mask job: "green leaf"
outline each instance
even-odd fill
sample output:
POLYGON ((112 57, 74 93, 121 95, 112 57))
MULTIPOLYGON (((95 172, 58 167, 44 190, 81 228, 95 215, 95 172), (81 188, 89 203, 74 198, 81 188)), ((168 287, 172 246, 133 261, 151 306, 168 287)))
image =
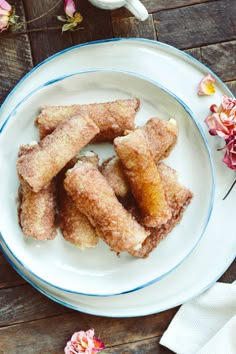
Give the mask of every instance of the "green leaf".
POLYGON ((64 24, 62 28, 62 32, 68 31, 74 29, 72 28, 76 27, 76 24, 74 23, 66 23, 68 24, 64 24))
POLYGON ((57 16, 57 18, 58 20, 63 22, 67 22, 67 19, 63 16, 57 16))

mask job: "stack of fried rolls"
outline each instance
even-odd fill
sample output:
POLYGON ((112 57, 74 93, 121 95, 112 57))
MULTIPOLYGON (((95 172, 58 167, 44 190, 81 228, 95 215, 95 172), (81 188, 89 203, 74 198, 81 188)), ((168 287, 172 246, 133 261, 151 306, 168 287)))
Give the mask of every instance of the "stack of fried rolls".
POLYGON ((186 207, 191 202, 192 194, 186 187, 179 184, 176 171, 159 161, 168 156, 177 142, 178 128, 174 118, 168 121, 157 118, 150 119, 143 127, 135 128, 135 117, 140 105, 140 99, 129 99, 110 102, 67 106, 44 106, 36 119, 41 139, 38 143, 21 146, 18 156, 17 169, 20 182, 18 212, 20 225, 25 236, 40 240, 49 240, 55 238, 58 225, 64 239, 82 250, 96 246, 100 238, 114 251, 118 253, 126 251, 134 257, 145 258, 172 229, 181 219, 186 207), (99 157, 94 153, 80 151, 91 142, 106 142, 112 142, 117 155, 105 161, 99 167, 99 157))

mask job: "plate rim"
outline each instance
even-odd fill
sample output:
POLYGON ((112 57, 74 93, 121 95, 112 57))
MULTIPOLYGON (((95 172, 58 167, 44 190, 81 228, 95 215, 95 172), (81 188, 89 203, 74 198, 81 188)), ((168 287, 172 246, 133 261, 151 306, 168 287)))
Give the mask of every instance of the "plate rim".
POLYGON ((61 55, 79 48, 112 42, 117 42, 121 41, 126 42, 141 42, 153 44, 153 45, 166 48, 174 52, 176 52, 180 55, 186 57, 189 61, 195 62, 199 66, 208 71, 212 76, 216 78, 228 93, 232 97, 236 98, 231 91, 227 86, 212 70, 189 54, 171 45, 155 40, 143 38, 137 38, 133 37, 127 38, 118 37, 116 38, 112 38, 108 39, 98 40, 83 43, 68 47, 50 56, 42 61, 32 68, 29 72, 25 74, 13 88, 7 96, 0 107, 0 123, 1 121, 1 114, 7 103, 10 98, 22 83, 30 76, 42 66, 48 62, 61 55))
POLYGON ((203 228, 194 244, 188 252, 177 264, 167 271, 156 278, 130 289, 117 292, 101 293, 88 293, 69 289, 53 284, 39 276, 29 268, 29 266, 24 264, 21 259, 18 258, 9 247, 6 241, 6 236, 5 238, 0 230, 0 238, 9 252, 16 261, 30 273, 40 281, 56 289, 69 293, 81 295, 98 297, 111 296, 116 296, 133 292, 140 290, 150 285, 159 281, 179 267, 191 254, 197 246, 204 234, 212 214, 215 198, 216 183, 215 182, 215 170, 213 160, 210 149, 210 147, 204 132, 199 122, 192 111, 185 102, 182 101, 177 95, 167 88, 157 82, 156 80, 150 79, 145 76, 128 70, 108 69, 91 69, 89 70, 82 70, 73 73, 60 76, 45 82, 33 90, 27 95, 16 105, 3 123, 0 129, 0 134, 3 132, 7 124, 21 106, 29 99, 46 87, 62 81, 82 74, 99 73, 108 73, 112 72, 124 75, 132 76, 132 77, 143 80, 153 85, 166 93, 178 103, 179 103, 198 130, 204 144, 210 164, 211 181, 212 185, 208 211, 206 217, 203 228))
MULTIPOLYGON (((179 58, 187 64, 192 65, 200 72, 207 73, 211 72, 213 76, 217 79, 221 91, 226 92, 231 97, 235 97, 228 87, 224 83, 212 70, 189 54, 170 45, 153 40, 138 38, 121 38, 120 41, 128 41, 134 45, 134 49, 145 48, 152 49, 154 53, 159 53, 161 49, 167 56, 174 58, 179 52, 179 58), (170 48, 170 50, 165 50, 164 52, 165 47, 170 48), (143 46, 138 42, 143 41, 143 46)), ((125 314, 118 317, 130 317, 141 316, 160 312, 171 308, 189 300, 206 290, 215 283, 226 270, 234 260, 236 256, 235 250, 232 257, 232 246, 230 251, 228 251, 217 270, 211 272, 211 276, 202 281, 201 282, 201 286, 194 290, 194 292, 190 291, 186 291, 185 294, 181 294, 180 299, 176 304, 175 297, 177 296, 172 294, 168 301, 168 305, 161 309, 156 303, 153 312, 148 312, 149 305, 146 305, 147 310, 144 309, 142 314, 136 307, 136 312, 129 315, 125 314)), ((26 78, 40 66, 48 61, 57 57, 59 53, 63 54, 64 51, 70 51, 74 57, 76 53, 80 53, 79 47, 83 47, 86 45, 90 46, 96 43, 96 47, 91 49, 94 51, 96 49, 100 51, 104 42, 114 42, 118 39, 115 39, 95 41, 93 42, 85 43, 68 48, 53 55, 37 65, 28 73, 24 76, 8 95, 4 102, 4 103, 8 103, 13 93, 26 78), (99 47, 98 44, 102 44, 99 47)), ((116 316, 111 308, 109 315, 105 314, 102 314, 103 310, 100 305, 98 312, 93 311, 88 313, 112 317, 116 316)), ((153 299, 155 297, 155 292, 151 291, 153 299)), ((24 87, 29 85, 29 80, 27 80, 24 87)), ((0 109, 0 113, 6 115, 4 111, 0 109)), ((36 71, 35 75, 38 81, 38 74, 36 71)), ((48 64, 50 71, 52 63, 48 64)), ((119 46, 122 48, 124 47, 121 42, 119 46)), ((85 312, 82 308, 77 310, 85 312)), ((178 289, 178 291, 182 291, 184 288, 178 289)), ((122 311, 128 311, 121 307, 122 311)), ((1 106, 5 109, 5 104, 1 106)), ((195 263, 195 259, 190 262, 195 263)))

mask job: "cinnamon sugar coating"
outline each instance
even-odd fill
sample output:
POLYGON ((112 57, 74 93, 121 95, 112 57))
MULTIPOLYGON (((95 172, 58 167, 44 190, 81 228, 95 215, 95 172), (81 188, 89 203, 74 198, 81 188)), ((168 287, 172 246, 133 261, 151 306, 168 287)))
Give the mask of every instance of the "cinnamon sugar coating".
MULTIPOLYGON (((55 189, 55 183, 53 179, 48 185, 37 193, 33 192, 26 184, 22 183, 19 188, 18 193, 18 215, 19 223, 22 229, 23 235, 39 240, 50 240, 56 238, 56 212, 55 189)), ((25 145, 20 147, 19 156, 25 155, 31 151, 34 145, 25 145)))
MULTIPOLYGON (((148 228, 150 234, 145 240, 142 245, 141 249, 134 251, 130 251, 130 254, 137 257, 145 258, 156 248, 160 241, 164 239, 181 220, 183 216, 184 212, 186 208, 190 203, 193 196, 192 192, 187 188, 181 185, 178 180, 177 172, 173 169, 164 164, 161 161, 158 165, 158 170, 163 183, 169 206, 171 210, 172 215, 170 219, 165 223, 159 227, 155 228, 148 228)), ((139 219, 138 211, 133 202, 132 209, 133 214, 139 219)))
POLYGON ((86 216, 77 208, 75 204, 71 198, 65 190, 63 184, 65 176, 66 171, 74 166, 74 165, 78 160, 82 160, 89 161, 96 166, 98 165, 98 156, 94 154, 87 155, 79 157, 73 158, 60 173, 57 178, 57 189, 59 205, 59 213, 58 217, 59 221, 59 226, 62 234, 65 239, 79 248, 83 250, 89 248, 94 247, 98 244, 99 239, 94 228, 91 224, 86 216))
POLYGON ((152 227, 160 226, 168 220, 171 216, 170 211, 157 167, 147 138, 144 131, 141 129, 137 129, 124 137, 115 138, 114 142, 114 146, 118 156, 121 160, 124 172, 129 182, 130 188, 139 208, 142 218, 142 224, 152 227))
POLYGON ((135 115, 140 105, 140 99, 128 99, 126 100, 118 100, 111 102, 87 104, 66 106, 47 106, 43 107, 41 112, 36 119, 36 123, 39 129, 41 139, 53 131, 59 123, 70 118, 75 115, 87 115, 99 127, 100 131, 95 137, 94 141, 112 141, 115 137, 123 135, 125 130, 134 130, 134 121, 135 115))
POLYGON ((37 192, 49 183, 66 164, 99 132, 98 128, 90 118, 83 116, 75 116, 59 124, 56 129, 37 144, 33 146, 33 148, 28 154, 20 156, 17 162, 17 169, 19 177, 35 192, 37 192))
POLYGON ((78 162, 73 169, 68 171, 64 183, 65 188, 80 211, 86 215, 95 228, 97 233, 109 246, 113 251, 117 252, 128 251, 140 246, 149 233, 145 231, 143 227, 127 212, 117 199, 112 189, 97 168, 90 163, 84 162, 78 162))

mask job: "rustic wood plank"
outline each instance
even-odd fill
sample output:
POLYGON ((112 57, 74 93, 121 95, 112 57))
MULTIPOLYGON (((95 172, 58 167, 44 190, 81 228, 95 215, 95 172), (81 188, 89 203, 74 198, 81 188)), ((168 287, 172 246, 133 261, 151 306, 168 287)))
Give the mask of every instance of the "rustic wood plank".
MULTIPOLYGON (((236 81, 229 81, 231 82, 226 82, 226 84, 236 98, 236 81)), ((236 270, 235 273, 236 275, 236 270)))
POLYGON ((29 285, 23 285, 13 288, 1 289, 0 294, 0 327, 17 323, 21 322, 25 322, 56 315, 71 312, 68 308, 62 306, 52 301, 29 285))
POLYGON ((219 0, 217 1, 209 2, 171 10, 161 11, 153 15, 155 27, 157 32, 157 36, 160 41, 170 44, 179 48, 184 49, 207 45, 219 42, 227 41, 236 39, 236 34, 235 30, 236 24, 236 8, 234 0, 219 0))
MULTIPOLYGON (((157 11, 171 9, 187 6, 200 3, 209 2, 209 0, 158 0, 160 1, 154 0, 142 0, 143 5, 146 7, 150 15, 151 14, 157 12, 157 11)), ((113 18, 132 17, 133 15, 127 10, 123 7, 122 8, 112 11, 112 16, 113 18)))
MULTIPOLYGON (((78 312, 74 312, 55 317, 48 318, 21 324, 0 328, 0 338, 1 348, 4 348, 4 354, 11 353, 18 354, 22 353, 22 348, 24 348, 24 354, 49 353, 61 353, 66 343, 74 332, 80 330, 86 330, 90 328, 94 328, 96 333, 104 342, 108 348, 125 343, 138 341, 155 337, 160 337, 163 333, 176 312, 176 308, 163 313, 144 317, 120 319, 118 318, 107 318, 96 316, 87 315, 78 312), (14 338, 14 340, 9 340, 9 338, 14 338)), ((40 311, 41 305, 36 307, 40 311)))
POLYGON ((159 344, 159 342, 160 338, 156 337, 154 338, 148 339, 132 343, 126 344, 121 345, 113 347, 110 347, 104 350, 104 353, 115 354, 148 354, 152 353, 159 354, 170 354, 174 353, 170 350, 159 344))
MULTIPOLYGON (((8 32, 3 32, 0 36, 0 53, 1 51, 0 59, 0 105, 14 85, 19 81, 19 79, 31 69, 33 65, 32 61, 30 43, 27 35, 20 35, 11 34, 8 32)), ((15 6, 17 13, 22 21, 26 20, 25 19, 24 11, 22 3, 20 0, 16 0, 11 2, 15 6)))
MULTIPOLYGON (((56 19, 56 15, 64 15, 63 2, 60 3, 55 9, 46 16, 37 21, 28 24, 28 29, 44 28, 45 29, 49 27, 58 27, 58 30, 48 30, 37 32, 30 33, 30 39, 32 50, 33 59, 35 65, 51 55, 68 47, 72 45, 72 41, 70 32, 67 32, 62 35, 60 27, 64 24, 56 19)), ((24 0, 25 8, 28 21, 36 18, 44 13, 48 10, 55 4, 56 4, 57 0, 42 0, 37 2, 33 2, 30 0, 24 0)))
POLYGON ((204 64, 208 67, 224 81, 236 81, 236 41, 230 41, 230 42, 214 44, 198 48, 193 48, 184 51, 191 55, 204 64))
POLYGON ((72 32, 72 36, 73 44, 78 44, 96 40, 112 38, 113 36, 112 26, 111 19, 111 15, 110 11, 102 10, 92 5, 86 0, 80 0, 78 9, 79 9, 84 18, 83 22, 81 24, 83 30, 72 32))
POLYGON ((11 266, 7 261, 0 251, 0 289, 14 286, 18 285, 23 284, 25 283, 24 279, 17 274, 17 273, 11 266))
POLYGON ((114 37, 140 37, 150 39, 156 39, 156 36, 153 21, 152 15, 149 15, 148 19, 144 22, 141 22, 134 18, 135 17, 124 18, 118 19, 120 18, 114 18, 112 21, 113 31, 114 37))
POLYGON ((193 57, 198 60, 201 61, 202 57, 201 56, 201 48, 193 48, 189 49, 183 51, 185 52, 193 57))
MULTIPOLYGON (((206 65, 212 69, 222 80, 227 81, 231 81, 236 80, 236 40, 229 42, 225 43, 221 43, 213 45, 209 45, 201 48, 201 61, 206 65)), ((235 38, 236 36, 236 29, 235 31, 235 38)))

